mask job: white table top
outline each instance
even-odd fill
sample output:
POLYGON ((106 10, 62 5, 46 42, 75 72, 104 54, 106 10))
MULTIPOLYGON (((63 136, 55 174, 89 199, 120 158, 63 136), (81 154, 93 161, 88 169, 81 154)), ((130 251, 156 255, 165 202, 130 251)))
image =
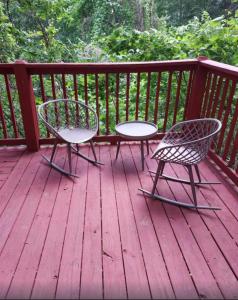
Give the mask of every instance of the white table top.
POLYGON ((142 121, 128 121, 126 122, 120 123, 116 125, 116 133, 125 138, 139 140, 147 139, 151 137, 155 136, 158 130, 156 125, 150 122, 142 121))

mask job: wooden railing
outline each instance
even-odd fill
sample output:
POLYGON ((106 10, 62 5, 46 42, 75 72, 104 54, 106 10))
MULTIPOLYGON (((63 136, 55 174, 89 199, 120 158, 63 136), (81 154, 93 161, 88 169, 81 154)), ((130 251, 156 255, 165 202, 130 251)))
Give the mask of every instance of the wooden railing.
POLYGON ((95 140, 114 142, 119 138, 115 135, 115 125, 121 121, 130 120, 148 120, 157 124, 159 129, 158 139, 175 123, 183 120, 204 117, 215 117, 222 120, 223 126, 217 140, 218 148, 211 151, 210 155, 223 170, 238 184, 237 176, 238 168, 237 156, 238 152, 238 128, 237 121, 238 115, 237 90, 238 68, 215 62, 203 57, 197 59, 173 61, 132 63, 108 63, 78 64, 63 63, 53 64, 35 64, 21 61, 11 64, 0 64, 0 126, 0 145, 26 144, 30 150, 38 150, 41 143, 52 143, 52 138, 44 126, 38 123, 36 105, 51 99, 62 98, 69 98, 83 101, 95 109, 99 118, 99 131, 95 140))
POLYGON ((206 84, 203 93, 200 117, 213 117, 219 119, 222 123, 222 128, 219 134, 218 134, 216 146, 210 153, 211 158, 215 161, 232 180, 238 185, 238 106, 238 68, 209 60, 200 61, 200 66, 206 75, 206 84))

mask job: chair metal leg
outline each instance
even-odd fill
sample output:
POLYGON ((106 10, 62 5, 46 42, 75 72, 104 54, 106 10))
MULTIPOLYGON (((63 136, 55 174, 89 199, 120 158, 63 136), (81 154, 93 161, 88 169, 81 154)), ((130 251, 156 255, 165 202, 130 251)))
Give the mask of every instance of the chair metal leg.
POLYGON ((51 156, 50 158, 47 157, 43 155, 43 158, 48 162, 50 166, 63 174, 63 175, 75 177, 79 177, 77 174, 73 174, 72 171, 72 167, 71 152, 71 148, 70 144, 67 144, 68 159, 69 165, 69 172, 65 170, 59 166, 57 164, 53 163, 53 159, 55 154, 57 143, 58 145, 58 141, 55 141, 51 156))
POLYGON ((144 170, 144 144, 142 139, 141 144, 141 155, 142 167, 143 172, 144 170))
MULTIPOLYGON (((165 174, 162 174, 161 172, 161 178, 168 180, 175 181, 173 182, 178 182, 186 184, 190 184, 190 180, 182 179, 176 178, 178 177, 169 176, 165 174)), ((201 181, 200 180, 198 181, 194 181, 194 184, 197 185, 203 185, 216 184, 220 184, 220 182, 201 181)), ((155 171, 149 170, 150 173, 154 175, 157 173, 155 171)))
POLYGON ((201 178, 199 170, 198 165, 194 165, 195 170, 199 181, 200 183, 202 181, 201 178))
POLYGON ((118 141, 117 144, 116 159, 118 158, 118 157, 120 146, 120 141, 118 141))
POLYGON ((163 161, 161 161, 162 165, 160 173, 160 176, 163 176, 164 166, 165 168, 165 162, 163 161))
POLYGON ((160 175, 161 175, 161 171, 163 167, 163 163, 161 160, 158 165, 155 177, 153 186, 152 190, 151 194, 152 193, 153 196, 155 193, 155 191, 157 183, 158 180, 160 175))
POLYGON ((190 181, 191 187, 193 198, 193 199, 195 206, 197 206, 197 202, 196 193, 194 179, 193 177, 192 166, 190 165, 187 166, 188 169, 190 181))
POLYGON ((97 160, 96 154, 95 150, 94 145, 91 139, 90 142, 90 143, 92 150, 95 160, 96 162, 97 160))
POLYGON ((72 166, 71 151, 71 145, 69 142, 67 145, 68 158, 69 168, 69 172, 71 176, 72 173, 72 166))
POLYGON ((192 165, 186 166, 188 170, 190 180, 189 181, 179 180, 175 180, 175 178, 162 175, 165 164, 165 162, 161 161, 160 161, 158 165, 157 170, 156 172, 150 172, 156 175, 155 176, 153 187, 151 192, 141 188, 138 189, 141 191, 146 195, 156 200, 160 200, 162 202, 170 204, 181 207, 192 209, 202 209, 215 210, 219 210, 222 208, 205 205, 199 205, 198 206, 197 201, 194 178, 192 171, 192 165), (192 191, 193 199, 193 203, 187 203, 175 200, 176 199, 171 199, 167 198, 155 193, 157 182, 160 176, 161 176, 162 179, 169 179, 175 181, 179 181, 183 183, 190 183, 192 191))
POLYGON ((55 153, 58 142, 57 139, 55 139, 54 144, 51 155, 50 160, 51 164, 52 163, 55 153))
POLYGON ((71 144, 71 148, 73 151, 73 153, 77 154, 79 156, 84 159, 93 164, 103 165, 105 164, 101 162, 90 158, 86 156, 79 151, 77 151, 77 149, 73 146, 71 144))

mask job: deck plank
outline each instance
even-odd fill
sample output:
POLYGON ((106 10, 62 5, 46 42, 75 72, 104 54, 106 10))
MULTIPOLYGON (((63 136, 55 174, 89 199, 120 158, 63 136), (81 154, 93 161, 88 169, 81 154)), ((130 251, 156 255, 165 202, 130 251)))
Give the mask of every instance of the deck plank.
POLYGON ((201 189, 201 192, 206 201, 211 201, 210 199, 216 202, 218 206, 222 208, 221 210, 216 212, 216 214, 221 221, 223 223, 227 230, 232 236, 238 245, 238 216, 236 213, 238 210, 238 194, 227 185, 224 180, 221 176, 217 176, 213 166, 209 163, 202 163, 201 174, 204 180, 215 180, 221 182, 221 184, 215 185, 210 185, 208 189, 201 189))
MULTIPOLYGON (((217 212, 209 211, 197 213, 193 213, 195 215, 187 214, 187 220, 190 225, 193 232, 207 262, 216 279, 217 282, 223 294, 227 298, 234 298, 237 294, 238 289, 237 274, 237 259, 238 249, 236 244, 217 217, 217 212), (208 236, 203 239, 204 233, 208 236), (229 264, 232 265, 233 273, 229 265, 229 264)), ((203 195, 204 190, 208 190, 212 188, 210 186, 203 188, 197 188, 197 194, 199 203, 206 205, 208 204, 203 195)), ((176 172, 172 173, 181 177, 186 175, 184 170, 181 168, 176 168, 176 172)), ((180 185, 179 187, 175 187, 177 193, 182 186, 187 193, 190 194, 190 186, 180 185)), ((181 195, 188 198, 188 195, 181 190, 181 195)), ((214 205, 220 206, 221 202, 214 205)), ((208 200, 214 200, 214 196, 208 200)))
POLYGON ((4 297, 11 280, 13 270, 11 270, 11 263, 12 259, 8 258, 13 255, 13 259, 15 255, 14 253, 4 252, 2 253, 2 250, 5 245, 12 230, 14 224, 23 205, 25 200, 28 193, 31 188, 31 185, 39 167, 39 162, 41 159, 40 153, 35 153, 33 157, 20 180, 18 185, 1 214, 0 223, 0 228, 1 232, 0 239, 0 248, 1 254, 4 254, 0 260, 0 271, 5 274, 1 277, 1 281, 0 298, 4 297))
MULTIPOLYGON (((164 207, 161 202, 153 200, 146 198, 146 200, 151 216, 152 221, 154 225, 158 240, 169 274, 175 295, 177 299, 197 299, 198 295, 187 266, 182 254, 178 243, 176 237, 172 228, 164 207)), ((148 159, 146 159, 145 168, 145 173, 140 171, 141 167, 141 163, 140 152, 139 146, 133 145, 130 146, 132 155, 139 174, 140 182, 141 187, 149 187, 150 190, 153 183, 148 171, 147 167, 148 163, 147 164, 148 159)), ((143 195, 141 195, 141 201, 145 201, 143 195)), ((151 167, 155 168, 153 162, 151 161, 153 165, 151 167)))
MULTIPOLYGON (((100 183, 100 166, 97 166, 90 164, 88 170, 88 178, 87 187, 86 204, 85 219, 84 230, 83 251, 82 270, 81 279, 80 298, 87 299, 99 299, 103 298, 103 280, 102 257, 102 243, 101 220, 101 206, 100 183)), ((96 146, 97 157, 99 157, 99 152, 96 146)))
MULTIPOLYGON (((60 182, 52 214, 50 220, 50 222, 41 258, 39 264, 38 269, 33 288, 31 297, 35 299, 50 299, 55 298, 56 289, 62 252, 62 250, 65 233, 68 216, 69 206, 70 208, 71 197, 73 186, 73 180, 71 180, 66 176, 62 176, 60 182)), ((64 158, 66 150, 60 153, 64 158)), ((64 167, 67 168, 67 160, 64 167)), ((72 162, 75 163, 75 158, 72 162)))
MULTIPOLYGON (((10 191, 4 189, 5 184, 3 188, 5 193, 4 194, 8 194, 5 200, 9 198, 9 200, 3 210, 2 206, 2 209, 0 221, 0 229, 1 233, 0 238, 0 249, 2 249, 11 230, 17 216, 23 204, 28 193, 37 171, 39 168, 39 163, 41 159, 40 152, 35 153, 32 159, 27 167, 24 171, 25 171, 23 175, 20 179, 16 188, 12 194, 12 188, 9 189, 10 191)), ((14 178, 11 178, 7 183, 14 181, 14 178)), ((3 197, 5 196, 0 195, 3 197)))
POLYGON ((34 155, 33 153, 29 153, 27 152, 23 154, 23 156, 17 162, 13 170, 6 181, 5 182, 0 191, 0 216, 8 202, 15 190, 22 176, 27 168, 27 167, 34 155))
MULTIPOLYGON (((73 188, 70 208, 62 255, 60 267, 59 276, 57 287, 56 298, 59 299, 79 299, 80 289, 81 268, 82 260, 83 239, 84 229, 85 216, 86 194, 87 190, 88 170, 88 161, 78 158, 75 172, 80 176, 73 188)), ((88 147, 81 150, 86 155, 88 155, 88 147)))
POLYGON ((4 287, 1 283, 1 293, 6 293, 9 287, 16 268, 18 264, 21 254, 25 244, 27 235, 33 219, 42 193, 43 192, 45 183, 48 176, 49 170, 44 167, 45 166, 40 166, 36 173, 34 180, 31 185, 28 193, 26 197, 23 205, 15 221, 10 234, 1 252, 0 257, 0 273, 4 273, 4 276, 6 283, 4 287))
MULTIPOLYGON (((56 170, 50 168, 50 173, 48 178, 35 215, 22 252, 21 257, 14 275, 8 294, 8 298, 30 298, 31 296, 32 290, 37 272, 43 249, 44 249, 44 245, 55 203, 56 197, 59 187, 61 176, 56 170)), ((58 160, 59 165, 64 165, 64 158, 58 160)), ((50 167, 45 163, 43 161, 43 165, 47 170, 50 167)))
POLYGON ((121 243, 120 230, 118 222, 118 215, 116 202, 112 168, 111 163, 111 158, 113 161, 113 157, 111 157, 110 148, 108 145, 100 149, 100 160, 104 162, 106 166, 103 166, 103 176, 101 176, 101 186, 102 208, 102 226, 103 248, 103 269, 104 291, 104 299, 126 299, 127 295, 125 277, 122 254, 122 247, 121 243))
MULTIPOLYGON (((126 281, 127 286, 128 298, 137 299, 149 299, 151 296, 149 285, 143 258, 137 230, 132 206, 130 196, 129 189, 127 184, 125 171, 123 167, 122 156, 120 152, 117 161, 112 162, 114 183, 118 210, 118 215, 121 234, 122 247, 123 251, 123 257, 125 269, 125 273, 126 281)), ((112 149, 112 159, 114 159, 116 155, 116 149, 112 149)))
POLYGON ((162 255, 155 232, 154 228, 147 205, 145 201, 141 201, 141 197, 138 192, 138 186, 140 185, 137 174, 135 166, 131 155, 130 148, 122 146, 121 151, 123 154, 123 162, 125 169, 127 181, 128 183, 130 196, 135 217, 136 224, 139 236, 142 251, 145 263, 149 283, 152 295, 153 298, 172 299, 174 298, 174 295, 171 284, 162 255))

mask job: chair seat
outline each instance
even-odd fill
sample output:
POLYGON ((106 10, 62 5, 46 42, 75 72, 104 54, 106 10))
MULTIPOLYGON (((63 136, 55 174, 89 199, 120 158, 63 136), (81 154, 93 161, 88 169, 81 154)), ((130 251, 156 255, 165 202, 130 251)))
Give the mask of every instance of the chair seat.
POLYGON ((58 133, 61 137, 64 140, 70 143, 76 143, 74 144, 85 142, 83 141, 87 141, 94 137, 96 133, 94 132, 96 131, 84 128, 71 128, 73 129, 67 128, 61 128, 63 129, 58 129, 58 133))
MULTIPOLYGON (((188 146, 177 146, 179 147, 167 148, 166 148, 158 154, 157 158, 161 159, 164 161, 177 163, 182 164, 194 164, 198 163, 201 159, 201 153, 192 148, 188 146)), ((161 149, 167 146, 174 146, 173 144, 163 143, 165 142, 160 142, 160 143, 156 149, 156 152, 161 149)))

